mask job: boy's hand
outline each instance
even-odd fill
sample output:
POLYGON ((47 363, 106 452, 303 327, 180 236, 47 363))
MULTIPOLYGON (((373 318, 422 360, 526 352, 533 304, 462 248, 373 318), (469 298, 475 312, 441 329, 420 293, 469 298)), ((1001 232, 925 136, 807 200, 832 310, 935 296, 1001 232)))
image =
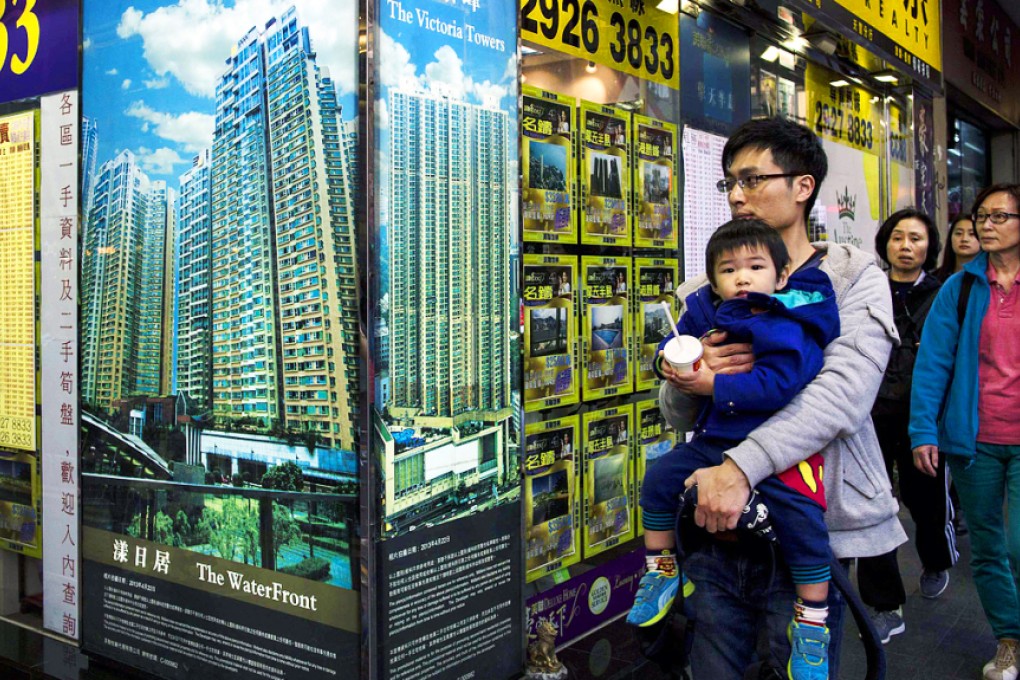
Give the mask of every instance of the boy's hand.
MULTIPOLYGON (((668 378, 672 384, 686 394, 701 396, 713 396, 715 373, 703 363, 697 371, 680 373, 672 370, 672 378, 668 378)), ((668 362, 663 362, 663 366, 669 366, 668 362)))
POLYGON ((724 344, 728 334, 724 331, 712 331, 702 338, 703 351, 702 366, 707 366, 716 373, 723 374, 733 374, 749 372, 753 368, 754 356, 751 343, 740 343, 724 344))

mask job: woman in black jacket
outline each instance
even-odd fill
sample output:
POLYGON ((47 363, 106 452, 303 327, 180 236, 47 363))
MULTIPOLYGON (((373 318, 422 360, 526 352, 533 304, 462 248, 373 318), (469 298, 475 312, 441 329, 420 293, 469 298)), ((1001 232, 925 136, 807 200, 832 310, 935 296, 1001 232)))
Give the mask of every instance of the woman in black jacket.
MULTIPOLYGON (((908 431, 912 371, 925 319, 941 283, 931 272, 936 265, 939 248, 939 235, 931 219, 916 209, 904 209, 893 214, 882 224, 876 236, 875 249, 888 268, 895 320, 901 343, 893 350, 871 414, 883 453, 890 480, 898 473, 899 496, 910 512, 917 527, 916 544, 923 568, 920 583, 921 595, 934 600, 948 587, 948 570, 956 561, 955 537, 950 526, 952 511, 949 504, 944 467, 937 478, 925 476, 914 467, 908 431)), ((905 631, 901 608, 906 598, 894 551, 885 555, 859 560, 859 577, 862 600, 876 609, 875 623, 885 643, 891 635, 905 631)))

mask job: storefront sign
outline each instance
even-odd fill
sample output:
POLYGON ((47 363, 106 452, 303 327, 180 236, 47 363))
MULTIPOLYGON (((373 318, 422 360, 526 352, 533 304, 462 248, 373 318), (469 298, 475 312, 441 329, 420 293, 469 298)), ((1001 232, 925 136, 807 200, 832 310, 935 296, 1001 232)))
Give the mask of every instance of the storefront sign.
POLYGON ((878 156, 882 142, 880 119, 878 109, 873 106, 872 95, 863 88, 850 85, 835 87, 831 83, 843 78, 828 69, 809 63, 805 78, 809 124, 820 137, 878 156))
POLYGON ((79 3, 75 0, 60 0, 50 1, 25 0, 0 3, 0 102, 14 101, 77 86, 78 27, 79 3))
POLYGON ((852 34, 855 42, 863 42, 866 49, 872 49, 913 77, 926 81, 933 88, 940 89, 942 64, 941 23, 939 0, 827 0, 788 0, 791 4, 798 5, 812 16, 822 16, 828 18, 827 22, 852 34))
POLYGON ((79 187, 77 169, 80 122, 79 100, 76 90, 42 98, 41 103, 41 257, 40 261, 41 325, 42 458, 44 538, 45 544, 43 557, 44 623, 46 628, 75 639, 79 638, 80 587, 81 581, 79 550, 79 450, 78 295, 79 252, 78 225, 79 187))
POLYGON ((932 100, 915 91, 913 108, 914 120, 913 124, 915 156, 914 168, 915 172, 915 198, 918 209, 930 216, 935 217, 935 156, 933 106, 932 100))
POLYGON ((944 15, 946 19, 945 51, 946 55, 946 80, 967 95, 1015 125, 1020 125, 1020 71, 1017 67, 1020 56, 1017 46, 1020 35, 1020 29, 994 0, 944 0, 944 15))
POLYGON ((902 3, 867 0, 835 0, 842 6, 851 12, 856 19, 851 25, 855 32, 871 41, 875 40, 872 31, 876 31, 894 41, 897 47, 895 56, 907 63, 911 63, 924 75, 930 78, 930 73, 916 62, 917 58, 929 67, 939 70, 942 63, 939 0, 906 0, 902 3))
POLYGON ((521 0, 520 32, 522 40, 529 41, 645 79, 679 89, 679 50, 676 41, 676 15, 657 10, 652 2, 625 2, 621 0, 521 0))

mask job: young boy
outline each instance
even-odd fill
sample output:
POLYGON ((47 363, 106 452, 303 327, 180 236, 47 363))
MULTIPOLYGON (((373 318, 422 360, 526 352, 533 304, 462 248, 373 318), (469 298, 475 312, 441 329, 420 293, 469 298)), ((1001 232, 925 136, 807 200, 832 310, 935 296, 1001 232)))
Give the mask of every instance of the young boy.
MULTIPOLYGON (((642 581, 627 622, 639 626, 650 626, 662 619, 671 607, 681 581, 674 525, 682 505, 697 503, 696 487, 685 491, 685 481, 696 469, 721 464, 724 453, 785 405, 814 378, 822 366, 824 347, 839 334, 839 319, 834 292, 827 276, 815 267, 797 274, 796 286, 780 293, 789 279, 789 256, 779 233, 759 220, 733 220, 720 227, 709 241, 706 258, 710 284, 686 298, 686 311, 679 323, 679 333, 700 337, 713 330, 725 330, 732 342, 751 342, 756 359, 751 372, 732 375, 715 374, 705 366, 683 377, 687 393, 704 396, 691 443, 681 443, 647 470, 641 496, 648 570, 642 581)), ((826 623, 830 552, 824 510, 821 455, 816 454, 795 468, 765 480, 753 491, 738 525, 767 538, 778 538, 798 595, 789 632, 794 649, 788 669, 791 678, 827 678, 828 633, 826 623)), ((693 585, 683 577, 685 596, 693 592, 693 585)))

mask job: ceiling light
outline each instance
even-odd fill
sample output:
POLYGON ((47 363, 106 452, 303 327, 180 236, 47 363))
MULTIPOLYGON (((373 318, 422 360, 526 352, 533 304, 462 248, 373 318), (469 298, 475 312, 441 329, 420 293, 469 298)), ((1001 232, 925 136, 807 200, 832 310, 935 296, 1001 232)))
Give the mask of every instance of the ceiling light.
POLYGON ((816 49, 827 56, 831 56, 836 53, 838 46, 838 37, 827 31, 822 31, 814 33, 806 33, 802 36, 816 49))
POLYGON ((596 73, 597 67, 594 61, 589 61, 585 67, 585 71, 590 74, 596 73))
POLYGON ((676 14, 679 12, 680 0, 660 0, 657 6, 659 10, 669 14, 676 14))
POLYGON ((892 84, 898 83, 899 77, 896 72, 885 70, 887 71, 880 71, 873 74, 874 79, 880 82, 892 84))
POLYGON ((830 81, 830 86, 837 88, 847 87, 850 83, 844 79, 838 79, 836 80, 830 81))
POLYGON ((771 63, 776 61, 779 57, 780 51, 775 45, 771 45, 766 48, 766 50, 761 54, 761 58, 763 61, 771 63))

